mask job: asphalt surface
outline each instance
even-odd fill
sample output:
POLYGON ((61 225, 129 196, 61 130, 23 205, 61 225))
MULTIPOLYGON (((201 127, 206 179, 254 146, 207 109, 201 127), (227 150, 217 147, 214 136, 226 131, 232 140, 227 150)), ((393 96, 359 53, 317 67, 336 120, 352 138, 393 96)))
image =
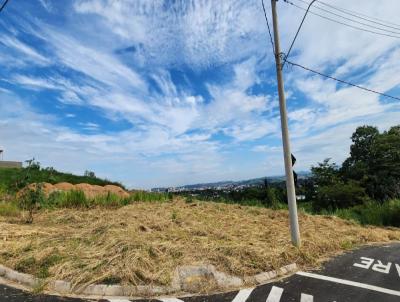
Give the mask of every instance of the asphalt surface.
MULTIPOLYGON (((163 302, 270 302, 284 302, 288 301, 303 302, 387 302, 400 302, 400 243, 383 246, 371 246, 347 253, 327 262, 321 270, 312 272, 300 272, 283 280, 248 289, 221 294, 190 297, 157 299, 163 302)), ((21 302, 29 301, 36 302, 72 302, 91 301, 72 298, 65 298, 56 296, 40 295, 35 295, 0 284, 0 302, 10 301, 21 302)), ((103 300, 97 302, 126 302, 131 300, 103 300)), ((149 300, 138 300, 138 302, 149 302, 149 300)))

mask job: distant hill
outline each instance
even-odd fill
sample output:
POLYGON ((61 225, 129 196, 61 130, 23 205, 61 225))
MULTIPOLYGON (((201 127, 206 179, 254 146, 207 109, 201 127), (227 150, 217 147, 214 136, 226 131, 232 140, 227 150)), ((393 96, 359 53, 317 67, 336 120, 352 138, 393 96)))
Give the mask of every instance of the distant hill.
POLYGON ((38 165, 28 171, 28 168, 0 168, 0 190, 5 189, 8 191, 16 191, 22 187, 30 183, 43 182, 54 184, 62 182, 68 182, 72 184, 85 183, 102 186, 110 184, 119 186, 125 189, 124 186, 119 183, 96 177, 92 171, 90 175, 76 175, 69 173, 60 172, 52 168, 40 168, 38 165))
MULTIPOLYGON (((217 182, 205 183, 192 184, 180 186, 175 188, 177 190, 192 190, 210 188, 236 187, 243 186, 255 186, 263 184, 266 178, 270 183, 274 183, 281 182, 285 181, 285 176, 270 176, 268 177, 263 177, 245 180, 237 181, 232 181, 230 180, 217 182)), ((299 179, 303 179, 310 176, 310 172, 306 171, 297 172, 299 179)), ((163 187, 161 188, 153 188, 152 191, 162 191, 168 189, 163 187)))

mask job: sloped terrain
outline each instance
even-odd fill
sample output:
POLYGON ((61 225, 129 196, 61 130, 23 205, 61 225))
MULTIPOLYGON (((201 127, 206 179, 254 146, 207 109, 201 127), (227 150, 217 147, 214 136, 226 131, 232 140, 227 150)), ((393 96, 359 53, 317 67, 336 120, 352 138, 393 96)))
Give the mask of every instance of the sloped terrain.
POLYGON ((63 279, 79 283, 166 284, 170 283, 173 271, 178 265, 213 264, 221 271, 238 276, 251 275, 295 262, 303 268, 315 267, 324 259, 338 252, 366 243, 400 240, 400 230, 371 227, 362 227, 351 222, 334 217, 300 214, 300 223, 304 245, 300 250, 291 246, 288 225, 288 212, 283 210, 278 211, 262 208, 204 202, 187 203, 179 198, 169 202, 139 202, 115 209, 99 208, 83 209, 66 209, 47 211, 43 210, 36 214, 33 223, 29 225, 21 223, 18 217, 0 217, 0 263, 15 269, 49 279, 63 279))

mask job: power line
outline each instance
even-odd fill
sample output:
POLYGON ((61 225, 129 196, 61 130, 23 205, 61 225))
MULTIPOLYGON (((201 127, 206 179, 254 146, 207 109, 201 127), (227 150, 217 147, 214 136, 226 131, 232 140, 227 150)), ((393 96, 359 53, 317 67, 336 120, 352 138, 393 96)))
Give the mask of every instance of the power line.
POLYGON ((272 46, 272 50, 275 57, 276 53, 275 55, 275 49, 273 40, 270 28, 268 19, 264 4, 264 0, 261 0, 262 5, 263 9, 266 22, 268 29, 270 40, 272 46))
POLYGON ((367 91, 376 94, 389 98, 393 99, 398 100, 400 101, 400 97, 397 97, 380 92, 375 90, 358 85, 344 80, 339 79, 334 77, 320 72, 304 66, 300 64, 292 62, 288 60, 287 59, 287 63, 293 66, 301 68, 305 70, 316 74, 329 79, 334 80, 341 83, 367 91))
MULTIPOLYGON (((298 28, 294 38, 285 57, 281 68, 282 70, 284 66, 288 57, 289 57, 290 53, 295 42, 303 24, 308 13, 310 8, 317 0, 313 0, 308 6, 306 11, 300 24, 298 28)), ((289 2, 286 0, 284 0, 284 2, 289 2)))
POLYGON ((328 4, 322 1, 319 1, 320 4, 333 9, 352 16, 362 19, 366 21, 384 26, 389 28, 398 29, 400 30, 400 25, 395 23, 384 20, 374 17, 373 17, 357 12, 347 9, 338 7, 330 4, 328 4), (389 24, 393 25, 395 26, 390 26, 389 24))
POLYGON ((5 0, 3 4, 0 8, 0 12, 4 9, 7 4, 9 0, 5 0))
MULTIPOLYGON (((288 56, 285 56, 285 62, 293 66, 301 68, 305 70, 316 74, 323 77, 339 82, 362 90, 382 96, 400 101, 400 97, 393 96, 388 94, 384 93, 365 87, 331 76, 315 70, 297 63, 287 60, 288 56)), ((274 46, 268 20, 265 9, 263 0, 261 0, 262 2, 265 17, 272 46, 274 46)), ((300 25, 295 37, 297 36, 303 22, 308 12, 315 14, 317 14, 309 11, 310 6, 317 0, 313 0, 310 4, 308 9, 300 25)), ((284 1, 297 7, 299 7, 292 3, 287 0, 284 1)), ((332 19, 328 18, 330 20, 336 22, 336 21, 332 19)), ((295 39, 294 39, 291 46, 294 44, 295 39)), ((306 10, 300 7, 299 8, 306 10)), ((367 31, 369 30, 364 30, 367 31)))
MULTIPOLYGON (((312 11, 309 11, 309 13, 320 17, 327 20, 355 29, 362 31, 371 33, 383 36, 395 38, 400 39, 400 36, 390 35, 392 34, 387 34, 370 30, 352 25, 347 23, 342 22, 337 20, 320 14, 312 11)), ((306 9, 293 3, 293 2, 286 1, 286 3, 287 3, 295 7, 304 11, 306 10, 306 9)))
MULTIPOLYGON (((400 34, 399 30, 395 31, 393 31, 385 29, 366 23, 355 20, 352 18, 346 17, 339 14, 331 11, 327 9, 322 8, 317 6, 315 6, 315 8, 321 11, 323 11, 335 16, 339 17, 348 21, 352 22, 365 26, 382 31, 384 32, 396 34, 400 34)), ((307 4, 308 4, 306 1, 302 0, 296 0, 307 4)), ((285 2, 289 2, 290 1, 284 0, 285 2)))

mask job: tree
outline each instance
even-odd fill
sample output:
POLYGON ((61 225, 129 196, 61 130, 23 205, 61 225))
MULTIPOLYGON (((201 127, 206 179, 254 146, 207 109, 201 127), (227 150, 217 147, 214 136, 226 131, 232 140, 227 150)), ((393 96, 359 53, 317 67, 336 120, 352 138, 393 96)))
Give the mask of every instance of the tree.
POLYGON ((383 133, 377 137, 371 149, 371 158, 369 162, 369 171, 367 183, 367 192, 374 198, 382 201, 393 198, 400 198, 400 126, 396 126, 389 129, 389 131, 383 133))
POLYGON ((341 171, 342 175, 346 178, 361 181, 365 178, 368 173, 368 167, 372 156, 371 151, 372 146, 376 139, 380 134, 376 127, 364 125, 365 126, 358 127, 351 137, 353 143, 350 147, 350 157, 345 160, 342 166, 341 171))
POLYGON ((87 170, 84 172, 84 176, 93 178, 96 177, 94 172, 87 170))
POLYGON ((318 164, 318 166, 311 167, 312 179, 314 186, 314 191, 312 197, 313 207, 315 211, 327 210, 328 211, 333 211, 340 208, 345 208, 364 203, 367 198, 367 194, 365 193, 365 189, 361 187, 357 181, 352 181, 346 182, 341 178, 339 168, 335 163, 331 163, 329 158, 318 164))
POLYGON ((322 163, 318 163, 318 166, 312 166, 311 169, 313 181, 315 185, 320 186, 325 186, 334 184, 338 182, 339 180, 339 167, 335 164, 337 163, 330 163, 331 158, 326 158, 322 163))

